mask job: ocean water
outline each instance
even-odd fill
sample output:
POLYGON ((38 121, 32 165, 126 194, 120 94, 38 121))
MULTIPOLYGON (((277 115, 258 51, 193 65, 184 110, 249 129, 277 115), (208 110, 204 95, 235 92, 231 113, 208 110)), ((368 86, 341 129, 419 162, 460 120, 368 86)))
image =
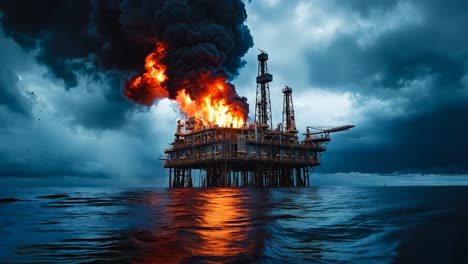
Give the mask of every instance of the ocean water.
POLYGON ((28 188, 4 189, 0 191, 0 262, 61 263, 235 263, 468 263, 468 187, 319 187, 315 188, 285 188, 263 189, 244 188, 192 189, 136 188, 28 188))

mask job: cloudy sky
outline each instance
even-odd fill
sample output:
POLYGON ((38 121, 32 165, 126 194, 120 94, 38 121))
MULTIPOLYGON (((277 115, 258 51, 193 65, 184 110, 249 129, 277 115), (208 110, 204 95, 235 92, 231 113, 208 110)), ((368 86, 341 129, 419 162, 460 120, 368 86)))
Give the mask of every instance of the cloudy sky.
MULTIPOLYGON (((302 131, 309 125, 357 125, 352 131, 334 134, 315 177, 317 183, 324 185, 375 185, 383 182, 393 184, 468 184, 468 140, 465 136, 468 126, 468 1, 410 0, 298 1, 255 0, 246 3, 247 24, 255 44, 244 57, 246 64, 233 82, 239 94, 248 98, 252 118, 255 95, 258 47, 269 52, 269 69, 275 80, 270 84, 273 116, 273 124, 281 121, 282 96, 281 89, 286 85, 292 87, 298 128, 302 131)), ((158 158, 172 140, 176 120, 180 115, 174 102, 165 98, 149 108, 136 105, 121 95, 123 76, 110 70, 102 71, 92 61, 93 54, 72 59, 60 57, 62 49, 80 49, 80 40, 62 42, 47 31, 39 31, 30 25, 35 18, 0 4, 0 123, 0 184, 17 186, 84 185, 114 186, 163 185, 162 165, 158 158), (11 17, 23 22, 16 25, 9 22, 11 17)), ((64 9, 63 21, 66 26, 72 10, 64 9)), ((66 34, 73 34, 73 28, 66 34)))

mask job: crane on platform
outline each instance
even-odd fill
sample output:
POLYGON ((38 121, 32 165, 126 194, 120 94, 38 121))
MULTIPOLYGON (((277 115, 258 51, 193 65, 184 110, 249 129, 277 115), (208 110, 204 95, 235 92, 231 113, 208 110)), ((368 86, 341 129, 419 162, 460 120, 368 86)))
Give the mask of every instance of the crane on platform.
POLYGON ((339 126, 327 128, 323 127, 321 127, 307 126, 306 133, 302 134, 307 136, 321 134, 329 135, 330 133, 344 131, 348 130, 355 127, 354 125, 345 125, 343 126, 339 126), (310 128, 311 129, 318 130, 314 132, 310 132, 310 128))
POLYGON ((331 133, 343 131, 348 130, 354 127, 354 125, 345 125, 343 126, 329 127, 325 127, 307 126, 306 131, 307 132, 302 135, 306 135, 304 141, 306 145, 310 145, 310 144, 318 146, 327 145, 331 139, 330 134, 331 133), (310 128, 318 131, 311 132, 310 128), (319 136, 312 137, 310 136, 313 135, 317 135, 319 136))

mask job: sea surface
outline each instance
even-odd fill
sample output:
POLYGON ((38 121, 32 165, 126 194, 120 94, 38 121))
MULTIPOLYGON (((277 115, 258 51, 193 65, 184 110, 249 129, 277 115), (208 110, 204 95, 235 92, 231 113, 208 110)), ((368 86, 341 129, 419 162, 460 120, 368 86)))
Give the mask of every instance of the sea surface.
POLYGON ((468 263, 468 187, 328 187, 256 189, 252 188, 182 189, 149 188, 21 188, 0 190, 0 262, 65 263, 111 262, 116 263, 397 263, 468 263))

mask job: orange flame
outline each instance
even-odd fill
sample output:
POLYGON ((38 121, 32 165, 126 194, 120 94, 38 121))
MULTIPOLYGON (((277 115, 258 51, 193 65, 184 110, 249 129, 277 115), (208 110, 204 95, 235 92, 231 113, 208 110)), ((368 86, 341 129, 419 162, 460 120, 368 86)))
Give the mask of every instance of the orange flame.
MULTIPOLYGON (((246 115, 241 106, 227 101, 234 92, 232 87, 228 85, 224 77, 214 76, 206 72, 204 73, 196 73, 194 80, 190 81, 186 79, 181 82, 175 100, 179 102, 181 110, 189 115, 201 118, 205 124, 224 126, 241 127, 245 122, 246 115), (189 89, 196 85, 201 86, 197 89, 189 89), (192 94, 195 90, 197 94, 192 94)), ((145 60, 145 67, 146 71, 143 75, 136 77, 129 81, 128 85, 123 93, 126 97, 135 102, 147 106, 151 106, 156 101, 160 99, 169 97, 169 92, 163 83, 169 78, 165 75, 166 67, 160 60, 165 56, 166 44, 158 42, 153 52, 148 55, 145 60)))
POLYGON ((207 85, 209 88, 206 94, 200 96, 201 100, 192 100, 190 96, 185 89, 179 91, 176 99, 180 104, 180 108, 190 116, 200 117, 205 123, 212 124, 216 124, 220 126, 229 126, 238 127, 242 126, 245 122, 243 111, 239 106, 232 104, 228 104, 223 96, 223 90, 226 89, 226 84, 224 79, 218 76, 218 79, 213 83, 207 85))
POLYGON ((166 98, 170 95, 164 86, 162 84, 167 78, 165 74, 166 66, 160 62, 161 59, 165 54, 166 45, 160 42, 158 42, 153 52, 148 55, 145 60, 145 66, 146 72, 142 75, 132 79, 129 83, 127 87, 123 92, 125 96, 135 102, 143 105, 150 106, 157 100, 162 98, 166 98))

